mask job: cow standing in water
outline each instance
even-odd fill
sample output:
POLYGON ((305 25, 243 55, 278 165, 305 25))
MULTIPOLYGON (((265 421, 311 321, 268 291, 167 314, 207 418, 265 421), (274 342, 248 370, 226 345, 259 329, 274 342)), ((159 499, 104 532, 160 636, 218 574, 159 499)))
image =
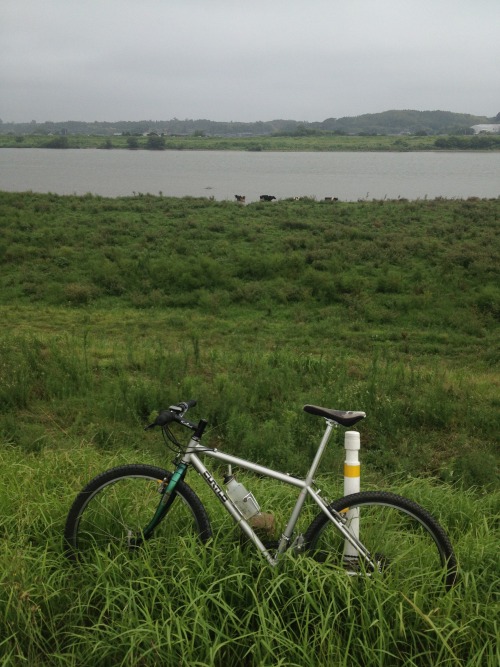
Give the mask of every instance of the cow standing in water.
POLYGON ((260 201, 267 201, 269 202, 276 199, 276 197, 271 195, 261 195, 260 197, 260 201))

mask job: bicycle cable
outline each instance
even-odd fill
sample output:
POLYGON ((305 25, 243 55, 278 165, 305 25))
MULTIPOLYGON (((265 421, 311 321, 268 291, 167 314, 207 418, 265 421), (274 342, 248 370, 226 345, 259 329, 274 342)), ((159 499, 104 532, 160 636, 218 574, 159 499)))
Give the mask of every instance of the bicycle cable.
POLYGON ((161 428, 162 432, 163 438, 168 449, 173 452, 177 454, 184 453, 188 447, 179 442, 171 430, 168 426, 169 425, 165 425, 161 428))

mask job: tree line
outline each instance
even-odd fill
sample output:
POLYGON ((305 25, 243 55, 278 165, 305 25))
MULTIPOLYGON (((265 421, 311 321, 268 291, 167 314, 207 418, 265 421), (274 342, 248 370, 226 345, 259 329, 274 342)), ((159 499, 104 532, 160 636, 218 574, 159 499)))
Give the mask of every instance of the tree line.
POLYGON ((392 110, 380 113, 338 118, 331 117, 319 122, 312 122, 282 119, 252 122, 221 122, 204 119, 182 119, 104 122, 96 121, 92 122, 76 121, 54 122, 48 121, 40 123, 33 120, 28 123, 0 122, 0 134, 27 135, 31 134, 90 135, 112 136, 116 134, 145 135, 149 133, 176 135, 193 135, 202 133, 208 136, 253 136, 301 134, 307 133, 386 134, 415 133, 438 134, 463 134, 468 132, 473 125, 498 122, 500 114, 493 118, 445 111, 392 110))

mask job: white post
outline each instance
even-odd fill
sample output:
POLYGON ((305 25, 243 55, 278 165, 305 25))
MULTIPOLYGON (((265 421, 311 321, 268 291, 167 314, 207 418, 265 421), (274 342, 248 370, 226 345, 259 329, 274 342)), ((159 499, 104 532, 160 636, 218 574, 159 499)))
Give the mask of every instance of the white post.
MULTIPOLYGON (((345 434, 344 446, 345 450, 344 475, 344 495, 348 495, 360 492, 360 464, 358 454, 360 447, 360 433, 353 431, 347 431, 345 434)), ((359 508, 348 510, 347 514, 350 530, 356 538, 359 538, 359 508)), ((355 547, 346 540, 344 546, 344 558, 357 558, 358 553, 355 547)))

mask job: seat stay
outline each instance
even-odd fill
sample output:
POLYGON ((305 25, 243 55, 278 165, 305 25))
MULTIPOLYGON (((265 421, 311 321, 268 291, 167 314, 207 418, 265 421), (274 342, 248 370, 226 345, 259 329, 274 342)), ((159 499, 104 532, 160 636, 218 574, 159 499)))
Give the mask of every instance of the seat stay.
POLYGON ((366 563, 372 567, 377 567, 370 553, 355 534, 345 527, 343 522, 336 513, 332 513, 327 505, 323 501, 319 495, 312 488, 308 488, 307 490, 310 496, 330 521, 343 536, 348 543, 356 550, 357 554, 362 556, 366 563))

